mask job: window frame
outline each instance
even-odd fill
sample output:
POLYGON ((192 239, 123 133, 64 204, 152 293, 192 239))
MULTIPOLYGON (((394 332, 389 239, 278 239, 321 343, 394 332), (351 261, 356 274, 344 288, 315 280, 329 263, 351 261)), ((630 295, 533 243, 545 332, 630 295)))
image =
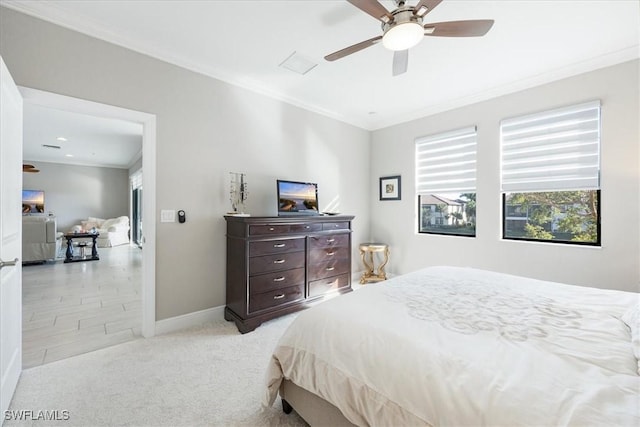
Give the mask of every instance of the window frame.
MULTIPOLYGON (((588 190, 590 191, 595 191, 597 196, 597 218, 596 227, 597 237, 595 242, 586 242, 565 240, 541 239, 522 237, 514 237, 506 236, 507 229, 506 210, 507 209, 506 198, 508 193, 522 193, 520 192, 502 192, 502 216, 501 220, 502 224, 502 240, 533 242, 572 245, 601 247, 601 189, 588 190)), ((573 191, 571 190, 556 190, 552 191, 544 191, 547 192, 554 192, 573 191)))
MULTIPOLYGON (((477 124, 462 127, 415 138, 414 145, 415 192, 417 204, 417 234, 428 234, 469 237, 476 238, 477 212, 474 216, 473 233, 448 232, 433 230, 424 230, 422 224, 422 197, 429 196, 443 197, 450 200, 449 194, 458 194, 458 199, 461 194, 468 193, 477 195, 477 171, 478 135, 477 124), (432 170, 425 173, 419 165, 427 163, 432 170), (452 146, 446 145, 451 139, 458 142, 452 146), (473 164, 472 177, 470 174, 469 164, 473 164), (473 151, 467 151, 472 145, 473 151), (423 157, 425 153, 431 157, 423 157)), ((449 226, 442 216, 438 218, 441 226, 449 226)))
POLYGON ((500 179, 502 240, 538 242, 586 246, 601 246, 601 185, 600 178, 602 163, 601 155, 602 139, 602 105, 599 99, 563 107, 551 109, 504 119, 500 121, 500 179), (597 202, 596 240, 591 242, 507 236, 507 195, 527 193, 561 193, 575 191, 596 191, 597 202), (513 179, 514 172, 526 176, 518 182, 513 179), (595 140, 591 141, 584 134, 597 132, 595 140), (597 128, 590 128, 588 123, 596 120, 597 128), (596 164, 587 160, 589 156, 598 158, 596 164), (565 129, 583 133, 575 136, 565 129), (523 163, 521 170, 512 166, 518 163, 523 163), (595 151, 586 147, 597 143, 595 151), (512 138, 520 132, 520 137, 512 138), (540 174, 549 171, 547 175, 540 174), (526 155, 527 150, 532 154, 526 155))

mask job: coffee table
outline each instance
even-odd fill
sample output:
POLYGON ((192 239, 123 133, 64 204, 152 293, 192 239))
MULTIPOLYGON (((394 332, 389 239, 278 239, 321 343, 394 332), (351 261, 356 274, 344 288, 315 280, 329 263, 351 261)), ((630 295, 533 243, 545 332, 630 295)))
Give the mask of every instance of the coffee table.
POLYGON ((67 240, 66 259, 65 257, 64 263, 77 262, 90 261, 99 260, 97 249, 96 240, 100 233, 80 232, 78 233, 68 233, 63 235, 67 240), (92 248, 90 257, 80 256, 73 256, 73 240, 78 238, 92 238, 92 248))

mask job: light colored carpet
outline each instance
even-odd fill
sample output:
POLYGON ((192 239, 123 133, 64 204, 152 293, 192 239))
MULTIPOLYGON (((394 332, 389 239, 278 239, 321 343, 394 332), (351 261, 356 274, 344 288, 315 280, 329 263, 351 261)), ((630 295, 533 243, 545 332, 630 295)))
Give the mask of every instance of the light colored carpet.
POLYGON ((71 426, 307 426, 295 412, 283 414, 279 398, 272 408, 261 409, 260 401, 264 391, 264 377, 268 360, 279 338, 296 314, 266 322, 253 332, 241 336, 232 322, 221 321, 176 333, 138 340, 29 369, 23 371, 18 387, 9 409, 13 411, 68 411, 69 421, 25 421, 5 420, 4 426, 48 425, 71 426))

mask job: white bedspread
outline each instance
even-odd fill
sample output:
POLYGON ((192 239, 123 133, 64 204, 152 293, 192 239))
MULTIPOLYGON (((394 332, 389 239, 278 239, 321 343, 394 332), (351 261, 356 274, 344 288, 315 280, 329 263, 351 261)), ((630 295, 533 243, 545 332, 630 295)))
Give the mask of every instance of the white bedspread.
POLYGON ((263 404, 273 405, 281 380, 285 378, 325 399, 340 409, 348 420, 359 425, 415 425, 448 426, 493 425, 509 426, 524 425, 548 426, 569 425, 640 426, 640 378, 628 328, 620 319, 626 310, 638 303, 638 294, 558 284, 479 270, 448 267, 433 267, 392 279, 322 303, 301 313, 284 334, 275 350, 267 372, 267 388, 263 404))

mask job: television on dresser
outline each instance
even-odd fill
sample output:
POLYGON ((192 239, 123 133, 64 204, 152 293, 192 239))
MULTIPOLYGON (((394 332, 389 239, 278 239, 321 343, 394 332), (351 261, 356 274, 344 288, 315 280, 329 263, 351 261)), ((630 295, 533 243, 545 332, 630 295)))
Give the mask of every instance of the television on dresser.
POLYGON ((318 200, 318 186, 316 183, 295 181, 283 180, 277 179, 278 216, 313 215, 319 215, 318 200))
POLYGON ((44 191, 40 190, 22 190, 22 214, 39 213, 45 213, 44 202, 44 191))

